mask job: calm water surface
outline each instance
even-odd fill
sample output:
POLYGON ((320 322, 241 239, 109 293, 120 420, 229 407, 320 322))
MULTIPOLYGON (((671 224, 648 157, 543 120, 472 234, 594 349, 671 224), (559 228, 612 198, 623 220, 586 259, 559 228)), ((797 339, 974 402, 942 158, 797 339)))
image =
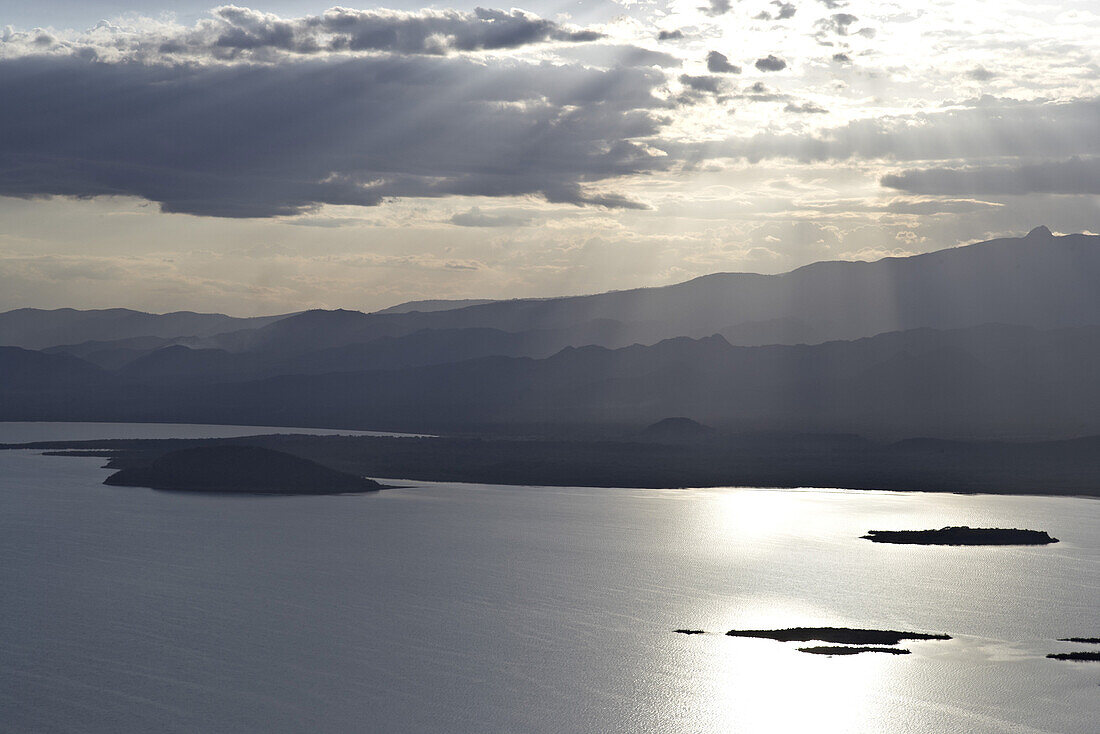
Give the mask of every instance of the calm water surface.
MULTIPOLYGON (((1100 664, 1047 661, 1046 653, 1084 648, 1054 638, 1100 635, 1100 501, 1086 499, 831 491, 586 489, 432 484, 362 496, 280 497, 201 496, 104 486, 100 459, 50 457, 20 450, 0 455, 0 732, 1021 732, 1094 733, 1100 720, 1100 664), (730 627, 859 626, 949 633, 952 641, 910 643, 911 656, 820 657, 798 653, 793 644, 721 636, 730 627), (858 539, 868 529, 939 527, 950 523, 1045 529, 1063 542, 1036 548, 943 548, 879 545, 858 539), (671 633, 680 626, 716 633, 690 637, 671 633)), ((73 425, 22 434, 0 423, 0 440, 75 438, 73 425)), ((203 435, 178 425, 176 435, 203 435)))
POLYGON ((26 443, 42 441, 62 440, 196 438, 223 438, 272 434, 347 435, 403 436, 420 435, 399 433, 329 429, 249 426, 184 424, 84 422, 59 423, 51 422, 0 422, 0 443, 26 443))

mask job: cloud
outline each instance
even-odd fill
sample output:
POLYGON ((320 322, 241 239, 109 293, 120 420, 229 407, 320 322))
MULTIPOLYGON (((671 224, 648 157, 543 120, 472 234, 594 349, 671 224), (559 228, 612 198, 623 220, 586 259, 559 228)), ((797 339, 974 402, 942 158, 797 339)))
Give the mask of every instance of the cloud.
POLYGON ((1100 195, 1100 158, 1075 158, 1066 160, 1052 161, 1013 166, 970 166, 958 168, 938 168, 907 170, 899 174, 885 175, 881 180, 882 186, 922 194, 978 196, 1045 194, 1100 195))
POLYGON ((785 60, 779 58, 773 55, 769 55, 766 57, 757 59, 754 66, 759 70, 765 72, 780 71, 788 67, 785 60))
POLYGON ((715 17, 728 13, 731 9, 731 4, 729 0, 709 0, 709 5, 697 8, 708 16, 715 17))
POLYGON ((265 217, 303 213, 323 204, 374 205, 395 197, 540 195, 553 202, 636 208, 645 206, 613 193, 589 191, 591 183, 667 168, 672 162, 643 143, 663 129, 665 103, 653 94, 665 81, 658 70, 633 68, 593 69, 572 65, 489 62, 418 55, 299 60, 274 64, 195 64, 101 63, 69 57, 34 56, 0 61, 0 196, 135 196, 159 203, 164 211, 226 217, 265 217))
POLYGON ((135 32, 102 23, 93 30, 61 43, 54 39, 45 44, 25 33, 12 33, 3 43, 10 48, 32 45, 51 47, 54 53, 96 56, 107 60, 180 58, 249 59, 268 60, 275 56, 378 52, 437 55, 459 52, 503 50, 550 42, 576 43, 598 40, 603 34, 589 30, 572 28, 517 10, 507 11, 479 8, 469 12, 454 10, 425 10, 410 12, 383 10, 355 10, 336 6, 320 15, 286 18, 243 7, 224 6, 213 9, 212 16, 189 27, 156 24, 135 32))
POLYGON ((476 206, 465 212, 454 214, 449 221, 453 224, 466 227, 514 227, 523 226, 530 221, 530 217, 511 214, 494 214, 484 213, 476 206))
POLYGON ((786 101, 790 99, 789 95, 780 92, 771 88, 763 82, 758 81, 754 83, 736 97, 750 100, 756 102, 771 102, 786 101))
POLYGON ((859 18, 849 13, 838 13, 826 18, 820 19, 815 23, 815 27, 820 28, 819 32, 832 32, 840 36, 847 36, 849 33, 849 27, 854 23, 858 22, 859 18))
POLYGON ((1024 102, 984 98, 973 107, 900 116, 863 118, 813 135, 769 133, 696 146, 692 149, 665 144, 670 154, 690 159, 723 157, 727 156, 755 161, 777 158, 788 158, 807 162, 851 159, 877 159, 901 161, 979 161, 983 159, 1021 158, 1034 160, 1100 156, 1100 97, 1066 102, 1024 102))
POLYGON ((832 57, 832 61, 838 63, 851 63, 851 57, 846 53, 835 53, 832 57))
POLYGON ((776 6, 778 10, 776 17, 777 20, 784 20, 794 17, 797 11, 796 6, 791 3, 778 0, 773 0, 771 4, 776 6))
POLYGON ((713 73, 724 73, 741 74, 741 67, 731 64, 726 56, 716 51, 710 51, 706 58, 707 70, 713 73))
POLYGON ((868 199, 843 199, 812 202, 805 202, 799 205, 816 213, 849 215, 858 212, 882 212, 894 214, 917 215, 936 215, 948 213, 969 213, 1000 209, 1004 206, 1000 203, 968 198, 962 199, 939 197, 923 197, 919 198, 900 196, 885 202, 878 198, 868 199))
POLYGON ((791 113, 804 114, 827 114, 828 110, 811 102, 806 102, 799 104, 792 103, 785 105, 784 111, 791 113))
MULTIPOLYGON (((825 18, 820 19, 813 24, 816 30, 813 36, 822 45, 830 46, 834 43, 829 39, 832 35, 843 37, 852 35, 850 27, 860 19, 849 13, 838 13, 825 18)), ((876 29, 869 27, 862 27, 855 34, 869 39, 876 37, 876 29)))
POLYGON ((965 73, 970 78, 979 81, 987 81, 997 77, 996 73, 986 69, 984 66, 979 65, 965 73))
POLYGON ((705 92, 717 94, 722 90, 722 80, 717 77, 701 75, 702 76, 683 74, 678 78, 682 84, 697 92, 705 92))
POLYGON ((678 29, 673 30, 662 30, 658 33, 657 38, 659 41, 674 40, 680 40, 684 38, 683 32, 678 29))

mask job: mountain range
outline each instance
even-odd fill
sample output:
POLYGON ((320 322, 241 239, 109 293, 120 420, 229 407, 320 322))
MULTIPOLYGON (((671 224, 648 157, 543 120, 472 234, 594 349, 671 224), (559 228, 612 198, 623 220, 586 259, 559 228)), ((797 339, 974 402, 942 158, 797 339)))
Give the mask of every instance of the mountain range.
POLYGON ((406 304, 375 313, 318 310, 254 319, 187 313, 157 315, 128 311, 12 311, 0 317, 0 419, 143 420, 244 423, 422 431, 555 432, 634 429, 678 415, 727 431, 848 432, 877 437, 1063 438, 1100 433, 1100 254, 1100 235, 1055 236, 1039 227, 1024 237, 996 240, 919 255, 868 262, 821 262, 779 276, 723 272, 670 286, 565 298, 406 304))

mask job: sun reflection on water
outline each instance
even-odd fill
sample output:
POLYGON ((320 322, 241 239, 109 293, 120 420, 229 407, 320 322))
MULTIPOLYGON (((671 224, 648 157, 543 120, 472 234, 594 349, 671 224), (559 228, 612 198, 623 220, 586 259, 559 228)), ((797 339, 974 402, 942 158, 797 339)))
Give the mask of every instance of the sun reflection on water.
POLYGON ((828 657, 799 652, 797 648, 816 643, 788 643, 747 638, 732 638, 720 633, 685 637, 679 647, 692 657, 691 668, 695 671, 690 730, 704 732, 848 732, 875 730, 872 720, 893 686, 904 677, 903 668, 914 657, 866 653, 858 655, 828 657))
POLYGON ((827 644, 815 642, 790 642, 725 636, 727 629, 773 629, 800 626, 873 626, 870 620, 857 617, 836 607, 822 585, 828 569, 844 552, 838 547, 835 511, 829 511, 838 498, 827 491, 806 492, 753 489, 702 490, 705 501, 691 519, 691 531, 700 552, 723 561, 728 575, 729 595, 708 601, 704 607, 683 611, 685 620, 691 619, 709 634, 682 637, 674 647, 691 656, 693 713, 689 730, 706 732, 872 732, 921 652, 905 655, 862 653, 857 655, 825 656, 799 652, 797 648, 827 644), (757 592, 746 596, 743 583, 757 592), (802 541, 792 546, 792 535, 802 541), (819 563, 805 564, 816 556, 819 563))

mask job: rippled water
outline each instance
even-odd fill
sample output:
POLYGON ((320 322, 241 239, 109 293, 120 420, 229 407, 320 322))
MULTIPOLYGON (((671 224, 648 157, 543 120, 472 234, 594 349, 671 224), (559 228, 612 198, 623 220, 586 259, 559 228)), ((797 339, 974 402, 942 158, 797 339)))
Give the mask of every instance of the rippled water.
POLYGON ((1100 664, 1048 661, 1046 653, 1082 648, 1054 638, 1100 635, 1100 502, 1088 499, 830 491, 586 489, 433 484, 360 496, 280 497, 203 496, 104 486, 100 459, 50 457, 22 451, 0 453, 0 731, 179 732, 1095 732, 1100 715, 1100 664), (731 627, 862 626, 949 633, 954 640, 908 643, 909 656, 866 655, 828 658, 797 653, 796 645, 718 635, 731 627), (944 548, 879 545, 858 539, 868 529, 939 527, 948 524, 1015 526, 1047 530, 1062 543, 1027 548, 944 548), (717 633, 690 637, 671 633, 680 626, 717 633))

